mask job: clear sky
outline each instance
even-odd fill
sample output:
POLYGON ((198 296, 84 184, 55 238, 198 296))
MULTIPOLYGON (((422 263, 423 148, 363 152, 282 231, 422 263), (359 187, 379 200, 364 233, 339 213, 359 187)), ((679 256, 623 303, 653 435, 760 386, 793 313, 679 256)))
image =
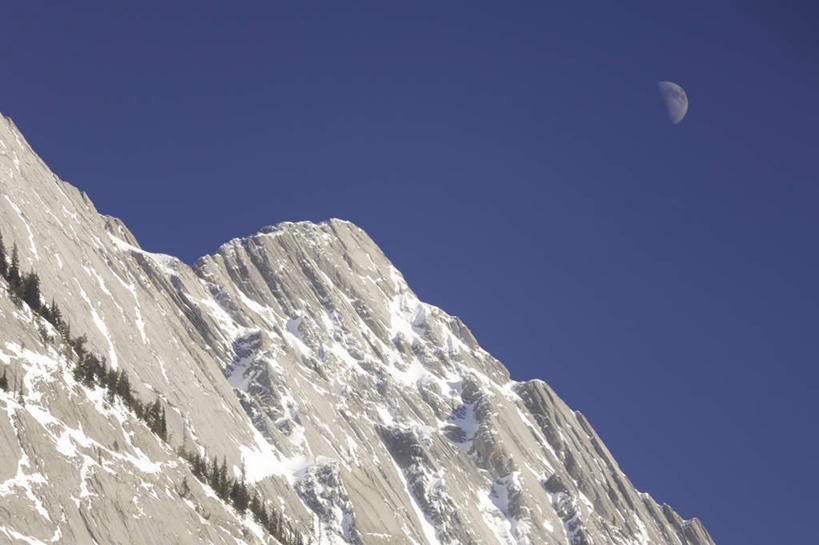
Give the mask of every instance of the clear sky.
POLYGON ((543 378, 591 421, 637 487, 674 506, 683 516, 700 516, 719 545, 809 543, 816 541, 819 353, 819 195, 817 122, 819 118, 819 14, 813 3, 692 1, 512 3, 278 3, 139 2, 136 9, 32 1, 4 3, 0 28, 0 111, 13 118, 37 151, 60 176, 88 192, 100 211, 123 218, 146 249, 178 255, 189 263, 228 240, 280 221, 339 217, 356 222, 377 241, 423 299, 462 317, 486 348, 506 363, 515 379, 543 378), (657 92, 657 80, 677 81, 689 94, 690 112, 678 126, 668 123, 657 92))

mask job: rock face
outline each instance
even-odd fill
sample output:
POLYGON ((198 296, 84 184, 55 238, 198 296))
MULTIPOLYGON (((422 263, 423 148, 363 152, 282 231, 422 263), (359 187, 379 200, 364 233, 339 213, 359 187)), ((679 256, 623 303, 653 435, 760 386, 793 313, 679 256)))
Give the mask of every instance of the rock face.
POLYGON ((189 267, 173 257, 145 252, 120 220, 97 213, 87 195, 55 176, 34 153, 9 119, 0 118, 0 229, 7 247, 17 243, 23 270, 36 269, 45 295, 55 300, 75 334, 85 333, 93 350, 130 374, 135 391, 144 400, 160 399, 167 412, 171 446, 164 444, 125 409, 73 380, 66 351, 49 326, 9 296, 7 283, 0 279, 0 364, 17 387, 0 394, 0 509, 0 543, 273 543, 271 538, 200 484, 172 448, 182 446, 225 458, 235 476, 243 470, 253 486, 278 505, 292 523, 320 544, 572 544, 643 544, 704 545, 713 543, 697 518, 685 522, 672 509, 635 490, 583 416, 569 408, 543 381, 513 382, 504 366, 481 348, 466 326, 457 318, 419 300, 382 252, 362 230, 345 221, 283 223, 229 242, 189 267))

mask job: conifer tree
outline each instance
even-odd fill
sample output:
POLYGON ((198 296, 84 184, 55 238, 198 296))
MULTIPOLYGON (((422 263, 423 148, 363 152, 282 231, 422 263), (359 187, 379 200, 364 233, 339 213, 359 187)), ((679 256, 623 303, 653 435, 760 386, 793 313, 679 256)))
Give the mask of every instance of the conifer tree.
POLYGON ((212 461, 210 473, 208 474, 209 484, 214 491, 218 490, 219 476, 219 467, 217 458, 214 454, 212 461))
POLYGON ((206 470, 204 461, 203 461, 202 457, 198 452, 194 452, 192 461, 193 471, 194 475, 201 481, 205 480, 205 474, 206 470))
POLYGON ((48 310, 49 320, 52 325, 59 331, 62 323, 62 317, 61 313, 53 298, 48 310))
POLYGON ((222 463, 219 469, 218 481, 216 491, 219 496, 224 500, 228 500, 229 491, 226 461, 225 457, 223 457, 222 463))
POLYGON ((267 511, 262 501, 259 509, 257 521, 260 525, 269 531, 269 519, 267 511))
POLYGON ((21 297, 26 304, 35 312, 39 313, 41 309, 40 292, 40 284, 38 275, 34 272, 30 272, 24 276, 21 282, 21 297))
POLYGON ((94 387, 94 380, 97 373, 97 369, 99 365, 99 361, 94 353, 89 352, 86 355, 81 366, 82 369, 81 380, 86 387, 94 387))
POLYGON ((113 369, 109 369, 106 375, 105 382, 106 392, 106 396, 109 402, 113 404, 117 391, 117 382, 118 376, 117 371, 113 369))
POLYGON ((259 516, 261 508, 262 508, 257 491, 254 490, 249 503, 249 508, 255 520, 259 521, 259 516))
POLYGON ((167 441, 167 430, 166 415, 164 407, 162 407, 159 418, 159 436, 163 441, 167 441))
POLYGON ((230 495, 231 502, 240 514, 244 514, 248 507, 249 499, 247 487, 243 479, 240 481, 235 481, 233 484, 230 495))
POLYGON ((19 256, 17 247, 16 242, 13 246, 11 262, 11 266, 9 267, 8 274, 7 278, 12 288, 17 288, 20 284, 21 279, 20 274, 19 260, 19 256))
POLYGON ((63 338, 70 344, 71 334, 70 324, 67 322, 61 319, 60 326, 59 324, 58 329, 63 338))
POLYGON ((203 482, 207 482, 207 462, 206 457, 202 455, 197 453, 198 476, 203 482))
POLYGON ((0 277, 7 278, 8 270, 8 264, 6 260, 6 252, 5 247, 3 242, 2 233, 0 233, 0 277))
POLYGON ((121 398, 130 409, 135 410, 136 407, 131 390, 129 378, 126 372, 122 368, 118 372, 116 387, 117 396, 121 398))
POLYGON ((2 378, 1 376, 0 379, 0 388, 4 391, 8 391, 8 381, 6 373, 6 369, 4 366, 2 378))
POLYGON ((101 359, 95 358, 96 364, 93 369, 93 377, 96 383, 100 385, 101 387, 105 387, 105 380, 107 376, 107 360, 104 356, 101 359))
POLYGON ((86 353, 85 344, 87 341, 86 335, 82 335, 82 336, 71 339, 69 343, 78 357, 79 362, 82 362, 85 358, 86 353))

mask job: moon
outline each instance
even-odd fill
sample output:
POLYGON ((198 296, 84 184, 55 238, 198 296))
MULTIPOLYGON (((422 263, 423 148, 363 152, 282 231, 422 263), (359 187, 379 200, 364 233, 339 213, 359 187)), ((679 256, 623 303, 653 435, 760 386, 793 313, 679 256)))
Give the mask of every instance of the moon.
POLYGON ((658 87, 667 112, 668 117, 673 124, 677 124, 683 119, 687 112, 688 108, 688 99, 686 93, 678 84, 668 81, 659 81, 658 87))

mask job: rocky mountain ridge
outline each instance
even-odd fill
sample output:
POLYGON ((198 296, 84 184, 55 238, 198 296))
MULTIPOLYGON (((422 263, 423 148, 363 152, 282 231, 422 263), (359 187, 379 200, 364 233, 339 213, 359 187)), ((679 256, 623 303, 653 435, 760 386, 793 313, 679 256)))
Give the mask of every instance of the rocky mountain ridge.
POLYGON ((398 271, 364 231, 345 221, 284 223, 227 243, 190 267, 170 256, 145 252, 122 221, 97 213, 88 196, 54 175, 32 150, 10 120, 0 119, 0 233, 17 244, 23 270, 37 270, 45 295, 53 296, 74 331, 85 333, 92 348, 132 376, 135 393, 145 399, 159 398, 168 415, 169 446, 158 440, 141 422, 72 378, 69 358, 55 341, 44 341, 38 317, 14 303, 0 280, 0 363, 25 385, 23 395, 0 393, 7 418, 0 418, 0 543, 253 543, 274 542, 246 515, 240 515, 197 481, 173 449, 182 447, 226 460, 234 476, 242 475, 316 543, 329 544, 703 544, 713 543, 698 520, 683 521, 672 509, 635 490, 583 416, 572 410, 542 381, 513 382, 503 365, 482 349, 462 321, 418 300, 398 271), (190 483, 190 497, 179 496, 181 482, 190 483))

